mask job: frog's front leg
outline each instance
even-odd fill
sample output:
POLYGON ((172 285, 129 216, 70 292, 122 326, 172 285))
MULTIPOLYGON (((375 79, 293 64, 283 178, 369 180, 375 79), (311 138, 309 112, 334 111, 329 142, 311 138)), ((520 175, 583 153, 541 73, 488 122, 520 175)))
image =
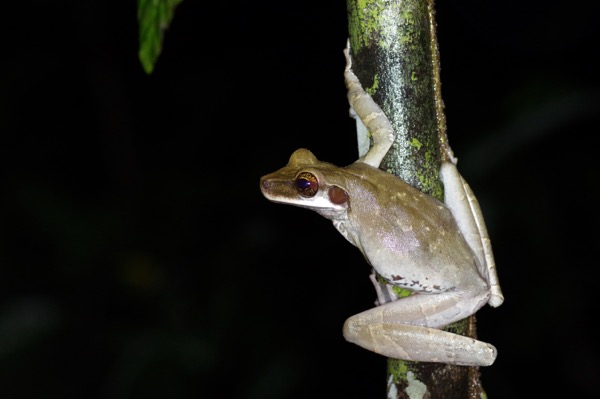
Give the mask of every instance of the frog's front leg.
POLYGON ((469 300, 454 291, 431 295, 417 294, 388 303, 368 310, 351 317, 344 324, 343 332, 345 339, 364 348, 388 357, 412 361, 433 362, 471 366, 489 366, 494 362, 497 352, 492 345, 472 338, 440 330, 443 326, 472 314, 487 301, 488 294, 483 291, 469 300))
POLYGON ((346 65, 344 73, 344 77, 347 90, 347 97, 351 108, 351 112, 357 121, 357 130, 359 135, 363 135, 365 128, 371 135, 373 140, 373 144, 369 150, 363 155, 365 144, 362 144, 359 138, 359 153, 361 157, 357 162, 363 162, 377 168, 379 167, 384 156, 386 155, 392 144, 395 136, 393 128, 390 122, 383 111, 364 90, 358 78, 354 73, 352 69, 352 62, 350 54, 350 45, 348 40, 344 53, 346 60, 346 65))
POLYGON ((397 300, 399 298, 393 290, 391 285, 389 284, 380 283, 377 278, 376 270, 373 270, 369 277, 376 291, 377 299, 375 302, 375 306, 379 306, 383 304, 397 300))

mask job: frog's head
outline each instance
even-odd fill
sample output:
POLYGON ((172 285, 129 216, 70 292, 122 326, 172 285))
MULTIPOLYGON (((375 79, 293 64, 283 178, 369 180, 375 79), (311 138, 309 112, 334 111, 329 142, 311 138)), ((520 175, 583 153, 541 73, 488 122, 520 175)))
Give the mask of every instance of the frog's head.
POLYGON ((343 175, 338 172, 342 169, 326 162, 319 161, 308 149, 298 149, 291 156, 287 165, 277 171, 262 177, 260 181, 261 192, 270 201, 308 208, 313 210, 328 218, 333 219, 345 213, 349 206, 349 195, 344 183, 343 175))

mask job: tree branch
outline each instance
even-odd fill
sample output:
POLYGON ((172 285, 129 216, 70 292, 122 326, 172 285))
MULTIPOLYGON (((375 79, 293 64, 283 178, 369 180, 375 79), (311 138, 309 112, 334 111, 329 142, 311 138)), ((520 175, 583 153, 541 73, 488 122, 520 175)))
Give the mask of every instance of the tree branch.
MULTIPOLYGON (((381 107, 392 124, 397 138, 380 167, 436 198, 443 200, 443 187, 439 178, 440 165, 450 154, 446 132, 446 124, 441 93, 438 46, 435 31, 435 12, 433 0, 347 0, 350 41, 353 61, 353 69, 365 89, 381 107)), ((420 363, 388 359, 388 398, 426 398, 469 399, 480 398, 484 395, 477 368, 433 363, 420 363)), ((471 317, 447 327, 449 331, 475 337, 475 317, 471 317)))

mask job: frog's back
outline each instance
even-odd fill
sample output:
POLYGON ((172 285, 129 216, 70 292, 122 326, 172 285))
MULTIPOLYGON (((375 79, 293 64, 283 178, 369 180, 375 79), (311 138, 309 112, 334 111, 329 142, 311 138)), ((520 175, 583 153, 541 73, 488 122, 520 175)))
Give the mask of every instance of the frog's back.
POLYGON ((462 236, 451 212, 443 203, 413 187, 396 176, 362 163, 355 163, 346 168, 353 178, 349 178, 348 187, 351 193, 348 219, 351 226, 358 231, 359 247, 373 267, 385 278, 398 285, 418 281, 422 291, 428 291, 433 286, 423 283, 431 276, 439 276, 435 284, 438 290, 446 290, 462 283, 453 276, 464 276, 464 273, 457 273, 457 269, 472 268, 474 274, 478 274, 475 256, 462 236), (366 220, 369 226, 358 226, 366 220))

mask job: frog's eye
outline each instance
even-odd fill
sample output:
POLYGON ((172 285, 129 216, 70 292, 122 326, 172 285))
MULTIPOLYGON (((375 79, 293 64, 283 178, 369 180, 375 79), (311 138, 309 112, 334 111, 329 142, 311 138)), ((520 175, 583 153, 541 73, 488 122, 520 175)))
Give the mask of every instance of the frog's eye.
POLYGON ((319 186, 316 176, 311 173, 307 172, 302 172, 297 176, 295 181, 296 187, 301 196, 308 197, 313 197, 317 193, 319 186))

